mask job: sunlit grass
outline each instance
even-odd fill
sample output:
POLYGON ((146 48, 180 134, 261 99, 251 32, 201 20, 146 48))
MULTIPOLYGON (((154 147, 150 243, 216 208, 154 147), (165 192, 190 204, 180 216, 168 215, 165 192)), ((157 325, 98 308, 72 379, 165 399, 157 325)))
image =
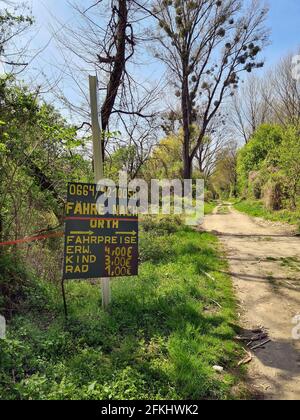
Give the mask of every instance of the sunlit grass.
POLYGON ((236 365, 242 351, 234 341, 236 333, 235 302, 230 278, 225 274, 226 266, 220 255, 217 239, 209 234, 190 231, 185 228, 176 232, 154 237, 154 231, 142 234, 142 246, 147 248, 139 277, 112 280, 112 303, 107 314, 101 308, 101 294, 100 285, 87 282, 68 282, 66 286, 69 309, 69 321, 65 325, 59 289, 55 289, 56 294, 51 309, 44 310, 40 300, 36 301, 30 296, 30 309, 14 319, 10 325, 8 340, 1 345, 1 379, 0 394, 2 398, 43 399, 230 399, 232 387, 240 380, 236 365), (154 252, 159 240, 166 249, 157 259, 154 252), (224 374, 217 374, 213 369, 214 364, 224 366, 224 374), (210 274, 211 278, 204 276, 203 270, 210 274))
POLYGON ((240 201, 235 203, 234 206, 237 210, 247 214, 254 217, 260 217, 272 221, 277 222, 275 221, 284 222, 296 225, 300 223, 300 210, 296 211, 291 211, 286 209, 278 211, 270 211, 265 208, 262 202, 256 201, 246 200, 248 201, 240 201))

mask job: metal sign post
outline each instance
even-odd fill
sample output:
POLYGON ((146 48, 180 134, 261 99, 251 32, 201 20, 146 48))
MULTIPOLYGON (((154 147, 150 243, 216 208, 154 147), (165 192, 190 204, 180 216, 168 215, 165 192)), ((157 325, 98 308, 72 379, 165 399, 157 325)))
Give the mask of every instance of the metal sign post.
MULTIPOLYGON (((102 141, 103 139, 101 130, 101 126, 99 121, 98 108, 98 81, 96 76, 89 76, 90 101, 92 122, 93 144, 93 157, 95 180, 96 185, 104 176, 103 160, 102 147, 102 141)), ((101 279, 102 283, 102 304, 104 309, 107 309, 111 301, 110 278, 101 279)))

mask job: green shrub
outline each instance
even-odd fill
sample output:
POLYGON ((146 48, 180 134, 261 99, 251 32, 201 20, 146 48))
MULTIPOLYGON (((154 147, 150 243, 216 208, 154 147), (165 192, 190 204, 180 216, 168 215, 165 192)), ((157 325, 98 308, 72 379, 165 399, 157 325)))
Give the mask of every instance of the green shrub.
POLYGON ((140 256, 141 262, 146 262, 146 261, 154 263, 158 263, 163 262, 172 256, 172 247, 171 249, 172 239, 168 236, 159 236, 156 234, 150 233, 146 233, 148 234, 141 235, 140 242, 140 256))
POLYGON ((217 206, 217 202, 205 202, 204 207, 204 211, 205 215, 209 215, 213 213, 213 212, 216 208, 217 206))
POLYGON ((26 295, 26 289, 29 284, 29 278, 28 274, 20 262, 17 254, 10 255, 4 254, 0 254, 0 313, 9 318, 16 312, 17 312, 19 307, 24 300, 26 295))
POLYGON ((147 216, 143 219, 142 224, 142 229, 146 232, 151 232, 157 235, 169 234, 177 232, 181 228, 183 224, 183 220, 181 216, 173 215, 168 216, 161 216, 163 217, 155 216, 147 216))
POLYGON ((262 125, 254 134, 247 145, 242 148, 238 155, 238 160, 237 169, 240 192, 244 198, 254 199, 262 199, 267 210, 277 211, 285 208, 289 210, 297 211, 300 188, 300 135, 299 128, 295 126, 282 127, 277 125, 262 125))
POLYGON ((205 191, 205 203, 209 203, 215 199, 217 194, 214 192, 210 190, 206 190, 208 191, 205 191))
POLYGON ((277 148, 277 150, 282 141, 282 128, 277 125, 266 125, 261 126, 255 133, 247 145, 240 150, 238 154, 237 168, 239 188, 241 193, 248 189, 249 185, 249 176, 251 172, 261 170, 263 164, 267 162, 267 166, 276 166, 277 162, 277 156, 269 153, 272 152, 277 148))

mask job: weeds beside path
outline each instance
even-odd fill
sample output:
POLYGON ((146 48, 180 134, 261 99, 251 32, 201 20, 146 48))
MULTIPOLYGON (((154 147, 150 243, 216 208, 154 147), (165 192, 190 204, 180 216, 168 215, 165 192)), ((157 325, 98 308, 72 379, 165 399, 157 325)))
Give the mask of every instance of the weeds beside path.
POLYGON ((147 231, 141 236, 141 253, 142 263, 139 277, 112 281, 112 304, 108 313, 103 313, 100 307, 100 286, 86 282, 68 282, 67 287, 67 296, 70 307, 70 318, 68 324, 64 324, 59 289, 40 280, 35 280, 27 290, 27 297, 20 313, 14 316, 8 327, 8 339, 0 343, 0 395, 2 399, 218 399, 238 398, 231 391, 240 378, 236 365, 242 354, 239 346, 234 342, 236 318, 236 307, 230 278, 226 273, 227 267, 221 257, 218 240, 211 234, 192 231, 169 223, 158 227, 147 224, 147 231), (222 365, 225 373, 219 374, 213 370, 213 365, 222 365), (204 274, 209 272, 210 278, 204 274))
POLYGON ((288 210, 272 211, 267 210, 264 206, 260 201, 248 200, 244 200, 242 201, 238 201, 234 203, 235 209, 250 216, 264 218, 262 219, 268 220, 274 222, 279 222, 288 223, 294 225, 298 225, 300 230, 300 210, 292 212, 288 210))

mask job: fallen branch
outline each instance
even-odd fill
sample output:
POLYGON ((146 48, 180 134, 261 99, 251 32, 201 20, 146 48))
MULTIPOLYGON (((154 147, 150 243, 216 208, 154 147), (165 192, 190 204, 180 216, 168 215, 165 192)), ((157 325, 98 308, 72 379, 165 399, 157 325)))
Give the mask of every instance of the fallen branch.
POLYGON ((242 366, 243 365, 247 364, 251 362, 253 358, 250 352, 246 352, 247 356, 238 363, 238 367, 242 366))
POLYGON ((250 350, 252 350, 252 351, 260 348, 271 342, 271 339, 269 339, 265 341, 264 342, 257 345, 251 348, 250 350))
POLYGON ((248 343, 247 345, 249 348, 249 345, 256 341, 260 341, 264 339, 268 338, 268 334, 262 329, 256 329, 247 334, 235 337, 237 341, 244 341, 248 343), (253 333, 254 335, 250 334, 253 333))

